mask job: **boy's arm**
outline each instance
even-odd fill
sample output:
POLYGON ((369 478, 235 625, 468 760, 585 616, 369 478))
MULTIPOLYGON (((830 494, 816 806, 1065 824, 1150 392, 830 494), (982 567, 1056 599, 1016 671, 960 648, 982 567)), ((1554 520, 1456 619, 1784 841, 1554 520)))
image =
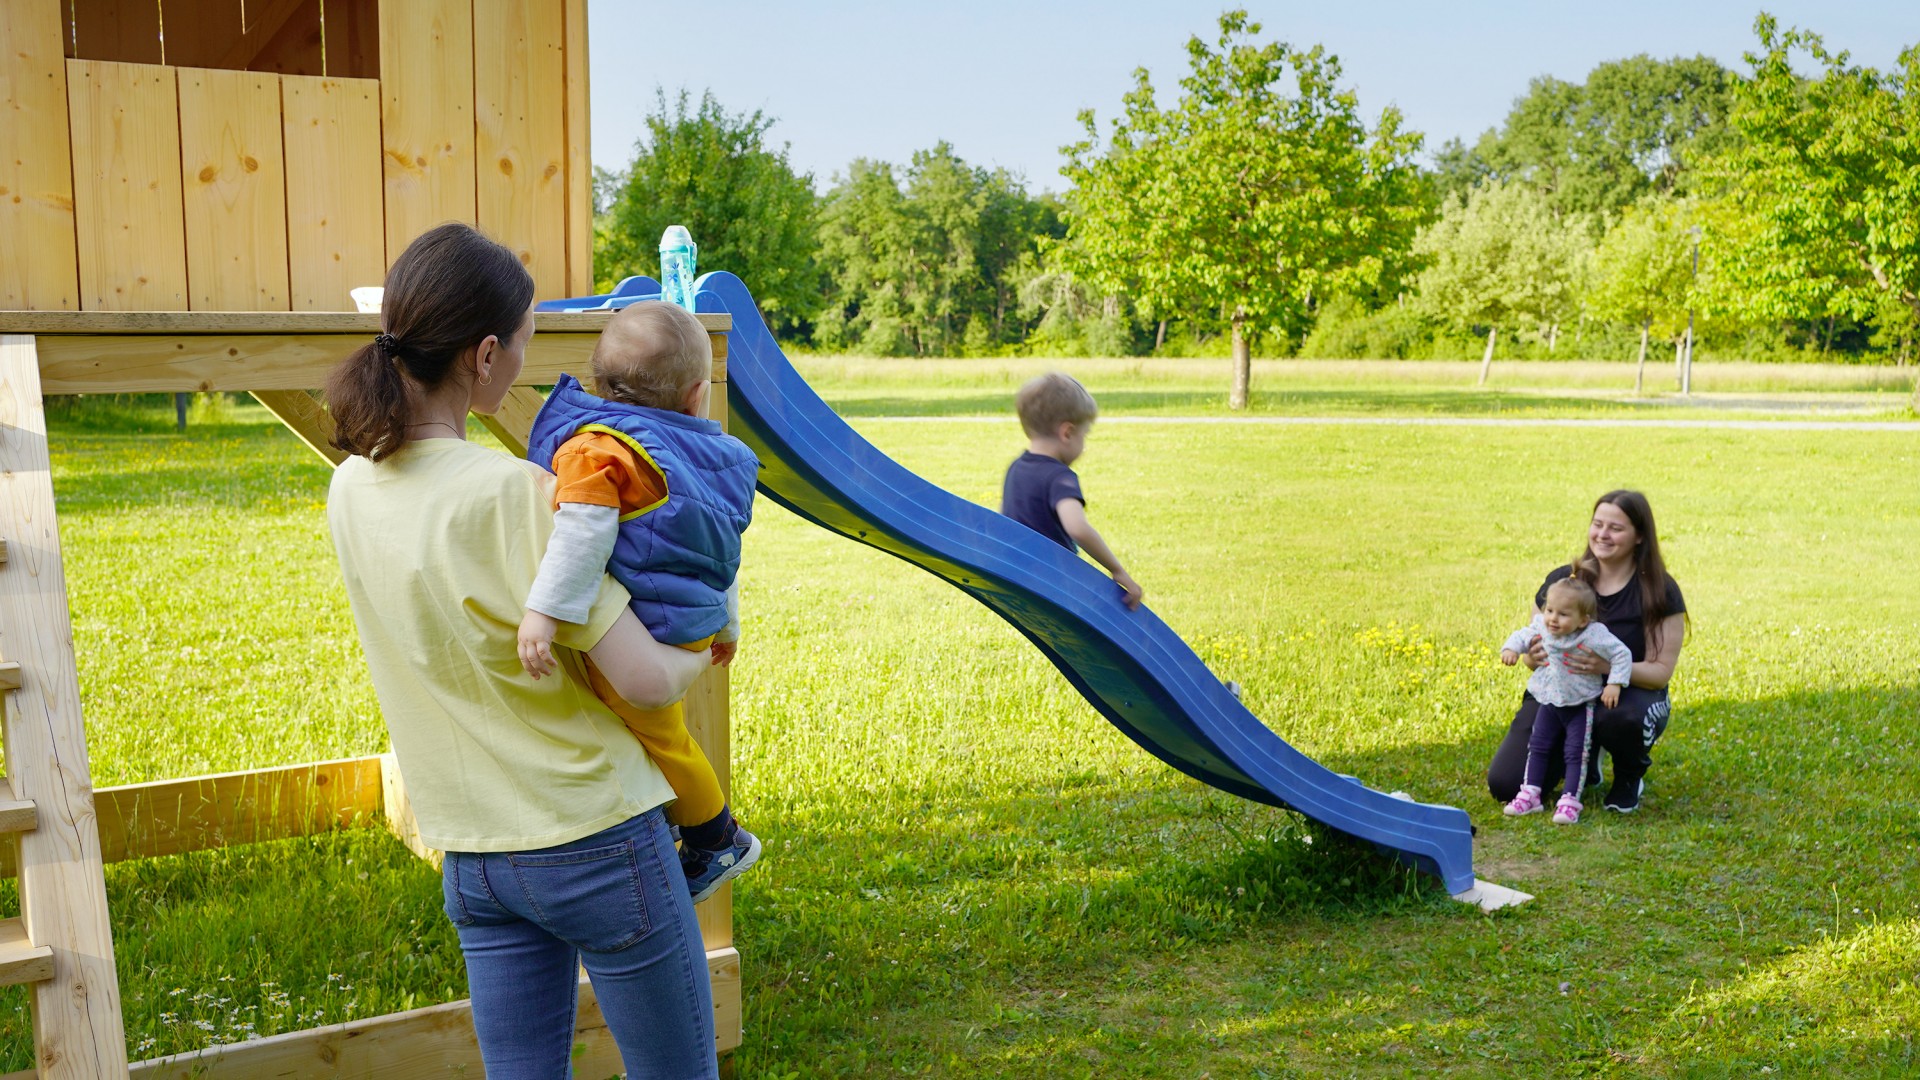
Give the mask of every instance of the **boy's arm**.
POLYGON ((1054 507, 1065 532, 1113 576, 1114 580, 1125 592, 1124 602, 1128 608, 1138 608, 1145 592, 1126 571, 1121 563, 1087 519, 1084 505, 1079 499, 1060 499, 1054 507))
POLYGON ((617 538, 618 508, 577 503, 563 503, 555 514, 554 529, 528 597, 518 636, 518 652, 524 667, 536 680, 558 668, 550 647, 560 623, 586 623, 617 538))

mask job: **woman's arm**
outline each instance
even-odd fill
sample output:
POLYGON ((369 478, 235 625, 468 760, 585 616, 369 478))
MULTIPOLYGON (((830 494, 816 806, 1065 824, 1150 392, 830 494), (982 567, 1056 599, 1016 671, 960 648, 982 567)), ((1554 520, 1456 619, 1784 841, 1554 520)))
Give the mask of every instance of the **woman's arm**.
POLYGON ((1675 613, 1665 618, 1660 625, 1657 637, 1658 649, 1645 660, 1632 664, 1631 685, 1649 689, 1665 689, 1670 683, 1682 646, 1685 629, 1685 615, 1675 613))
POLYGON ((623 610, 614 625, 588 653, 594 664, 622 699, 639 709, 663 708, 682 698, 695 679, 712 662, 707 651, 695 652, 657 642, 631 610, 623 610))

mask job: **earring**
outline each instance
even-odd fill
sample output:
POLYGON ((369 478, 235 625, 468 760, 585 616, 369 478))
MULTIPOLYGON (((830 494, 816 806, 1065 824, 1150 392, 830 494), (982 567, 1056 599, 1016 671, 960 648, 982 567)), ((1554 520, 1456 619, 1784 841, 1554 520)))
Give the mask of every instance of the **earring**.
POLYGON ((492 380, 490 372, 488 372, 480 377, 477 381, 478 385, 485 386, 490 385, 492 380))

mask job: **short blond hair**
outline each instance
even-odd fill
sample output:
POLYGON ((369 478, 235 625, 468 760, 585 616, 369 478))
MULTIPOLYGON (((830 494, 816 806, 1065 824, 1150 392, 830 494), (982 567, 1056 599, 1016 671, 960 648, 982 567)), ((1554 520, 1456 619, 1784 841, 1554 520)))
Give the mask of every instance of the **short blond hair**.
POLYGON ((659 301, 642 301, 619 311, 609 320, 590 357, 597 395, 610 401, 677 412, 689 387, 712 377, 712 351, 708 333, 695 316, 675 304, 659 301))
POLYGON ((1098 407, 1092 395, 1075 378, 1060 372, 1048 372, 1029 381, 1016 394, 1016 409, 1024 431, 1030 437, 1056 435, 1061 423, 1087 424, 1097 417, 1098 407))
POLYGON ((1597 616, 1597 593, 1589 583, 1579 578, 1568 577, 1554 582, 1547 590, 1548 598, 1557 592, 1567 596, 1580 616, 1591 622, 1597 616))

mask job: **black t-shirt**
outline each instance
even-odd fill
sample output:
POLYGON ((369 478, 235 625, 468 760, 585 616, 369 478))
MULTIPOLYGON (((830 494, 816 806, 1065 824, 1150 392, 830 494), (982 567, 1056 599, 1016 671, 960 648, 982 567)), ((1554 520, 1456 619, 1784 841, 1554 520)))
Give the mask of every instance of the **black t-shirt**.
POLYGON ((1054 508, 1061 499, 1073 499, 1086 504, 1077 476, 1071 468, 1054 458, 1029 451, 1023 453, 1008 467, 1003 486, 1002 514, 1023 524, 1073 551, 1078 551, 1077 546, 1064 529, 1054 508))
MULTIPOLYGON (((1634 663, 1646 660, 1646 636, 1643 621, 1643 607, 1640 583, 1636 577, 1617 593, 1597 595, 1597 619, 1627 647, 1634 663)), ((1665 602, 1668 615, 1685 613, 1686 607, 1680 588, 1669 574, 1665 592, 1665 602)), ((1539 608, 1544 604, 1548 587, 1571 576, 1571 566, 1562 566, 1550 572, 1536 594, 1534 607, 1539 608)))

